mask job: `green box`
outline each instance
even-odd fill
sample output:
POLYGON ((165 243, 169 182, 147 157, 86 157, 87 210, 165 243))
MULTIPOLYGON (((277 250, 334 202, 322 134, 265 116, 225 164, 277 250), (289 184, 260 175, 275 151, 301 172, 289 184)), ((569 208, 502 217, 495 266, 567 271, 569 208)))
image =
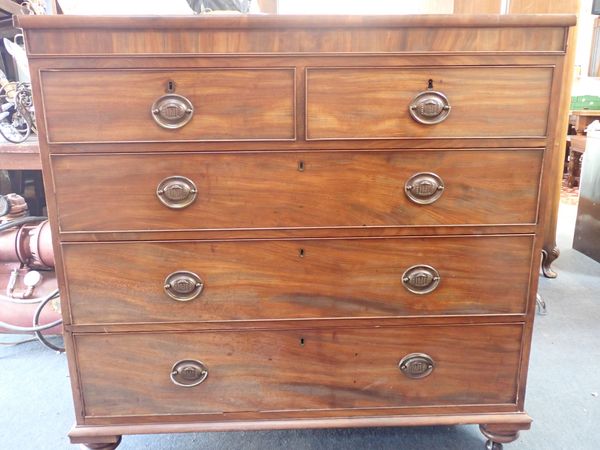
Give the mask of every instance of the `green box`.
POLYGON ((600 110, 600 96, 585 95, 583 96, 572 96, 571 101, 570 110, 600 110))

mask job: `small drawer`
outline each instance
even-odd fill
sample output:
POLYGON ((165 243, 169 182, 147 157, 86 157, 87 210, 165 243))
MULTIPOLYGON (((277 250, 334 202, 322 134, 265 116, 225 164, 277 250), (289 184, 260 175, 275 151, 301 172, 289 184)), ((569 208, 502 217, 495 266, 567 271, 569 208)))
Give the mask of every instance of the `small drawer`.
POLYGON ((400 408, 423 406, 512 404, 516 402, 522 328, 520 324, 499 325, 423 326, 409 327, 310 329, 304 330, 102 334, 75 334, 80 383, 86 417, 235 413, 241 412, 258 417, 273 412, 320 410, 326 415, 343 415, 343 410, 400 408))
POLYGON ((473 237, 385 238, 369 239, 195 242, 160 242, 63 244, 63 256, 68 280, 71 314, 75 324, 274 319, 483 314, 523 314, 526 308, 533 241, 533 236, 483 236, 473 237))
POLYGON ((552 67, 494 67, 353 68, 309 68, 306 72, 306 119, 308 140, 347 139, 454 138, 527 137, 542 137, 546 135, 553 71, 552 67))
POLYGON ((40 75, 48 138, 49 143, 193 141, 295 140, 295 68, 273 69, 246 68, 241 69, 147 70, 43 70, 40 75))
POLYGON ((524 150, 316 152, 312 153, 281 152, 212 154, 90 155, 52 155, 54 181, 61 231, 110 231, 240 229, 330 228, 338 227, 527 224, 536 223, 539 185, 543 154, 542 149, 524 150))

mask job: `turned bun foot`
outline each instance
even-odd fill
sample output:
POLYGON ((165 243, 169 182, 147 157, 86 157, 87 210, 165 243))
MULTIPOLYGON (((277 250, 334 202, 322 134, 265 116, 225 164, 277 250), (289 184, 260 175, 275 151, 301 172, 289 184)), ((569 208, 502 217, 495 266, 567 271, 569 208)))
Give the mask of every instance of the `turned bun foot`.
POLYGON ((485 445, 486 450, 503 450, 503 444, 512 442, 518 438, 520 430, 529 428, 530 424, 527 422, 522 424, 484 424, 480 425, 480 430, 484 436, 488 439, 485 445))
POLYGON ((81 444, 80 446, 81 450, 113 450, 117 448, 121 441, 121 436, 117 436, 116 442, 106 443, 93 443, 81 444))

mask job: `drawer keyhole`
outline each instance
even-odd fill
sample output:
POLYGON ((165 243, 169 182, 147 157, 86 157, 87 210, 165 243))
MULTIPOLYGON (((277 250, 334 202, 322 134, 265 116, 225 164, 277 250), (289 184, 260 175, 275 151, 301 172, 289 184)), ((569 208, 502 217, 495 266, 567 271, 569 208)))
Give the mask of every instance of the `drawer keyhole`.
POLYGON ((305 344, 305 340, 302 336, 302 338, 300 338, 300 346, 304 346, 305 344))
POLYGON ((298 164, 298 171, 303 172, 305 169, 305 165, 304 161, 299 161, 298 164))

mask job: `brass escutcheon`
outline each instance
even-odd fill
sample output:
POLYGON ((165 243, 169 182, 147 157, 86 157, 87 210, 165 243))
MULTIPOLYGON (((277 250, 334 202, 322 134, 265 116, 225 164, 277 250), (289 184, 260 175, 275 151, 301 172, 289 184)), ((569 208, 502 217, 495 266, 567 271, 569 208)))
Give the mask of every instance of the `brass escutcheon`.
POLYGON ((160 126, 167 129, 177 129, 186 125, 193 118, 194 108, 190 100, 183 96, 177 94, 170 93, 160 96, 152 105, 151 110, 152 116, 156 123, 160 126))
POLYGON ((426 294, 435 290, 439 284, 441 277, 436 269, 427 265, 416 265, 407 269, 402 276, 402 284, 409 292, 417 294, 426 294))
POLYGON ((405 195, 413 202, 419 204, 429 204, 433 203, 441 197, 445 188, 444 182, 440 176, 434 173, 428 172, 420 172, 411 176, 405 183, 405 195))
POLYGON ((173 209, 182 209, 194 202, 197 196, 197 189, 193 181, 188 178, 181 176, 172 176, 164 179, 157 186, 156 194, 159 200, 166 206, 173 209))
POLYGON ((164 282, 164 290, 167 295, 175 300, 184 302, 193 300, 200 295, 204 287, 203 281, 199 276, 192 272, 186 271, 176 271, 167 276, 164 282))
POLYGON ((451 109, 447 96, 440 92, 432 90, 427 90, 416 95, 409 106, 409 112, 412 118, 419 123, 427 125, 431 125, 439 123, 443 121, 449 116, 451 109))
POLYGON ((180 360, 173 365, 170 375, 171 381, 178 386, 187 387, 193 387, 198 385, 205 381, 208 376, 208 368, 203 362, 196 360, 180 360))
POLYGON ((413 353, 408 355, 407 355, 400 361, 398 366, 403 374, 412 379, 421 379, 430 375, 435 368, 435 364, 433 360, 429 355, 421 353, 413 353))

